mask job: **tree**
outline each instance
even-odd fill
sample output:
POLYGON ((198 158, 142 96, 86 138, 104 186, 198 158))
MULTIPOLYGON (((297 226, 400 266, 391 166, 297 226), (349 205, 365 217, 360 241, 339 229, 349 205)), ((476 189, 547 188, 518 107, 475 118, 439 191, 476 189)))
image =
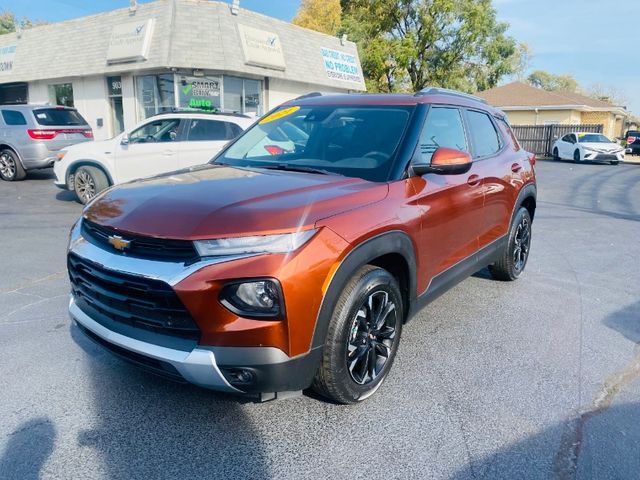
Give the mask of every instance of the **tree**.
POLYGON ((593 98, 608 102, 617 105, 623 105, 627 103, 627 97, 619 90, 612 86, 599 83, 591 85, 586 91, 585 89, 584 94, 593 98))
POLYGON ((577 81, 573 76, 568 74, 562 75, 558 75, 540 70, 536 70, 530 74, 527 78, 528 83, 535 87, 550 91, 562 91, 575 92, 579 89, 579 85, 577 81))
POLYGON ((16 31, 16 27, 20 26, 23 30, 31 27, 46 24, 46 22, 42 21, 33 21, 25 17, 22 18, 22 20, 18 20, 15 16, 15 14, 9 11, 5 11, 0 14, 0 35, 16 31))
POLYGON ((473 91, 494 87, 503 76, 512 73, 513 67, 509 60, 515 50, 515 41, 506 35, 508 25, 498 21, 491 0, 342 0, 343 13, 343 31, 358 44, 362 65, 368 88, 373 91, 417 91, 429 85, 473 91))
POLYGON ((342 12, 340 0, 302 0, 299 8, 292 22, 299 26, 331 35, 335 35, 341 27, 341 16, 342 12))
POLYGON ((530 67, 533 54, 531 49, 528 44, 522 42, 517 45, 509 60, 511 65, 512 73, 516 80, 523 81, 530 67))

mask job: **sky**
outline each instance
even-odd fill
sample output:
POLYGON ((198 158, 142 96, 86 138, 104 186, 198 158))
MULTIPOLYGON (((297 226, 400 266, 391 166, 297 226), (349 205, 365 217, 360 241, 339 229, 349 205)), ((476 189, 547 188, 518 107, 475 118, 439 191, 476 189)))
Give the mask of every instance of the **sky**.
MULTIPOLYGON (((585 89, 597 83, 612 87, 624 97, 626 106, 637 115, 640 115, 640 63, 631 59, 636 56, 640 43, 640 27, 636 21, 640 16, 640 0, 494 0, 499 20, 510 23, 509 34, 519 42, 526 42, 533 51, 531 70, 539 69, 558 74, 572 74, 585 89)), ((0 0, 0 10, 11 10, 18 16, 55 22, 128 6, 130 0, 0 0)), ((300 0, 241 0, 241 7, 290 21, 298 8, 300 0)))

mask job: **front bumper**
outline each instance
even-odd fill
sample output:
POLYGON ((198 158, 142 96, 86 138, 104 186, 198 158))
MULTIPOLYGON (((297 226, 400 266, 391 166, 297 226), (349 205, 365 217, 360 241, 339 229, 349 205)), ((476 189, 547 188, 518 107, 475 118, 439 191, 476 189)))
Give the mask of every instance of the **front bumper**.
MULTIPOLYGON (((72 297, 68 307, 70 315, 84 333, 112 352, 143 366, 152 367, 157 372, 207 388, 234 393, 268 393, 298 391, 310 386, 320 361, 321 348, 309 349, 310 337, 296 332, 299 351, 291 351, 291 330, 304 328, 312 332, 314 323, 307 322, 308 315, 297 314, 281 321, 250 320, 238 317, 220 305, 217 299, 217 284, 225 281, 215 279, 264 276, 268 267, 274 273, 273 262, 283 263, 275 256, 245 255, 207 258, 188 265, 177 261, 163 261, 138 258, 107 250, 85 239, 81 233, 81 221, 71 231, 69 252, 113 273, 158 280, 166 283, 179 295, 201 330, 200 340, 180 341, 165 334, 156 333, 131 325, 124 327, 111 316, 87 307, 84 299, 72 297), (243 375, 250 380, 242 380, 238 374, 243 375)), ((295 297, 305 301, 308 309, 308 297, 288 295, 290 311, 297 311, 295 297)), ((289 284, 286 275, 282 275, 283 285, 289 284)), ((301 280, 297 277, 290 282, 299 285, 301 280)), ((308 272, 304 271, 300 274, 308 277, 308 272)))
POLYGON ((69 313, 72 319, 93 334, 109 344, 114 345, 130 352, 171 365, 184 380, 202 387, 223 391, 238 393, 242 391, 232 387, 219 370, 214 353, 209 350, 196 348, 189 352, 160 346, 138 340, 110 330, 91 318, 79 308, 72 295, 69 304, 69 313))

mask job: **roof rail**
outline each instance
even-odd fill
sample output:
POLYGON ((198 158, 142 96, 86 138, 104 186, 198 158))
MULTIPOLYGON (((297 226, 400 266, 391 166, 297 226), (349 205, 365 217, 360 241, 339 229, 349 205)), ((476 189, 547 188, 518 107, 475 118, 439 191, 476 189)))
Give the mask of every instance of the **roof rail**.
POLYGON ((432 94, 447 95, 455 96, 488 104, 486 100, 480 97, 473 95, 454 90, 437 87, 426 87, 415 94, 415 96, 423 96, 432 94))
POLYGON ((196 113, 200 114, 223 115, 232 116, 246 118, 251 118, 249 115, 243 114, 236 111, 215 108, 210 110, 195 108, 181 108, 171 107, 157 113, 151 116, 175 113, 196 113))
POLYGON ((325 94, 319 91, 314 91, 302 95, 295 98, 295 100, 300 100, 300 99, 316 97, 325 95, 325 94))

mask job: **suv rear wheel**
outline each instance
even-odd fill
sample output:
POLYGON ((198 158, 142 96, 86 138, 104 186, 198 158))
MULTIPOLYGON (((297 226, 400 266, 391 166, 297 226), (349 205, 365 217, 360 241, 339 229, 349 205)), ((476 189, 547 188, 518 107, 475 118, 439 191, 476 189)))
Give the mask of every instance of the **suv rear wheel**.
POLYGON ((0 178, 6 181, 13 181, 22 180, 26 177, 26 173, 16 153, 9 149, 5 149, 0 152, 0 178))
POLYGON ((517 279, 523 271, 526 265, 529 255, 531 240, 531 218, 528 210, 524 207, 520 207, 515 217, 510 230, 507 244, 499 260, 488 267, 493 278, 499 280, 511 281, 517 279))
POLYGON ((322 395, 340 403, 349 404, 364 400, 377 390, 388 373, 395 357, 400 339, 403 319, 403 309, 402 298, 397 280, 384 269, 368 265, 363 267, 352 277, 343 290, 334 310, 329 326, 321 364, 314 380, 313 388, 322 395))
POLYGON ((74 189, 75 193, 79 201, 83 204, 87 203, 100 192, 108 187, 109 183, 107 178, 103 171, 98 168, 91 166, 82 166, 73 175, 74 189))

